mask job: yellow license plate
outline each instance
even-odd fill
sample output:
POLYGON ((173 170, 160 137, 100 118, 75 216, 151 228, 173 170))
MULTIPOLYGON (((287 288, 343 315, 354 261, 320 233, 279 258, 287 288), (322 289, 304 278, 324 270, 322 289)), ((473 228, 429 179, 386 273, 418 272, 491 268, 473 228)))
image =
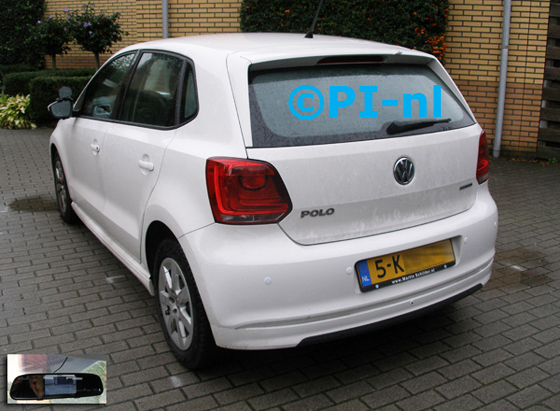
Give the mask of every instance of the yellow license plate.
POLYGON ((451 240, 445 240, 440 242, 392 254, 382 256, 360 261, 356 265, 361 291, 367 291, 405 282, 428 275, 455 265, 455 257, 452 245, 451 240))

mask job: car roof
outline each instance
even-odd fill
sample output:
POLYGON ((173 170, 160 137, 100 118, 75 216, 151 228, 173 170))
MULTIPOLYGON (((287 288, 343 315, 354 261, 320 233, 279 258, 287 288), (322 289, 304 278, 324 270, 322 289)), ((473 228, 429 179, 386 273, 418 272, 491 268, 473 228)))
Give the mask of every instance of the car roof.
POLYGON ((164 50, 187 55, 194 53, 206 54, 223 55, 224 58, 231 54, 235 54, 252 62, 271 60, 280 58, 326 55, 368 54, 380 54, 389 55, 396 54, 419 55, 428 56, 424 53, 402 47, 365 40, 333 36, 315 35, 311 39, 300 33, 223 33, 225 34, 197 35, 157 40, 138 44, 124 48, 122 52, 139 49, 149 49, 164 50))

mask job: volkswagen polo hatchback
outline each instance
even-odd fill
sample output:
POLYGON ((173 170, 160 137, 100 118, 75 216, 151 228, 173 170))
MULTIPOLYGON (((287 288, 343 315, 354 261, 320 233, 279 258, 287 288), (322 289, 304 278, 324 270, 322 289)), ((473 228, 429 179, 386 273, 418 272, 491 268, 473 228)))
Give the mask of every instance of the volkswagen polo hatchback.
POLYGON ((65 96, 49 109, 61 120, 51 136, 50 145, 59 211, 65 222, 82 221, 155 296, 162 328, 171 350, 184 365, 193 368, 203 365, 217 346, 233 349, 267 349, 289 347, 362 331, 457 300, 482 287, 490 278, 497 227, 497 210, 488 190, 489 161, 486 137, 454 82, 434 56, 411 50, 368 41, 326 36, 307 38, 298 34, 244 34, 240 33, 168 39, 123 48, 100 69, 74 103, 65 96))

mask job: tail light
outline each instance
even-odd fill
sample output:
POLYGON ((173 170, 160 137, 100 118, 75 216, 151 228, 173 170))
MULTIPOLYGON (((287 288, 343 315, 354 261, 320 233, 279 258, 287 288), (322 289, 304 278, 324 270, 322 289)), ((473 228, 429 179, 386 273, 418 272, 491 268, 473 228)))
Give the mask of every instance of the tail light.
POLYGON ((277 223, 291 211, 291 202, 284 184, 277 171, 268 163, 242 159, 226 158, 209 158, 206 165, 206 178, 210 203, 215 220, 220 223, 235 224, 256 224, 277 223))
POLYGON ((477 166, 476 175, 478 183, 481 184, 488 180, 489 176, 489 172, 490 166, 488 145, 485 131, 482 131, 479 141, 479 146, 477 166))

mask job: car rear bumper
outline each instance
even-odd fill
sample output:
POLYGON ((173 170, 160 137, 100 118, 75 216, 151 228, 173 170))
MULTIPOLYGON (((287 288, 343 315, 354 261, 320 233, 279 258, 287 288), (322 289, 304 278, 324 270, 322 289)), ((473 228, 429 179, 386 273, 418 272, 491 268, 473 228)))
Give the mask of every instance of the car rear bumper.
POLYGON ((230 226, 214 224, 180 238, 196 280, 217 344, 225 348, 244 349, 270 349, 296 346, 303 341, 383 322, 419 311, 470 292, 473 288, 484 285, 490 278, 497 228, 497 209, 485 185, 480 190, 474 206, 466 212, 441 220, 408 229, 367 237, 310 246, 299 245, 291 241, 277 225, 249 226, 230 226), (360 291, 355 265, 360 260, 388 254, 440 241, 451 238, 457 260, 455 266, 414 280, 368 292, 360 291))

